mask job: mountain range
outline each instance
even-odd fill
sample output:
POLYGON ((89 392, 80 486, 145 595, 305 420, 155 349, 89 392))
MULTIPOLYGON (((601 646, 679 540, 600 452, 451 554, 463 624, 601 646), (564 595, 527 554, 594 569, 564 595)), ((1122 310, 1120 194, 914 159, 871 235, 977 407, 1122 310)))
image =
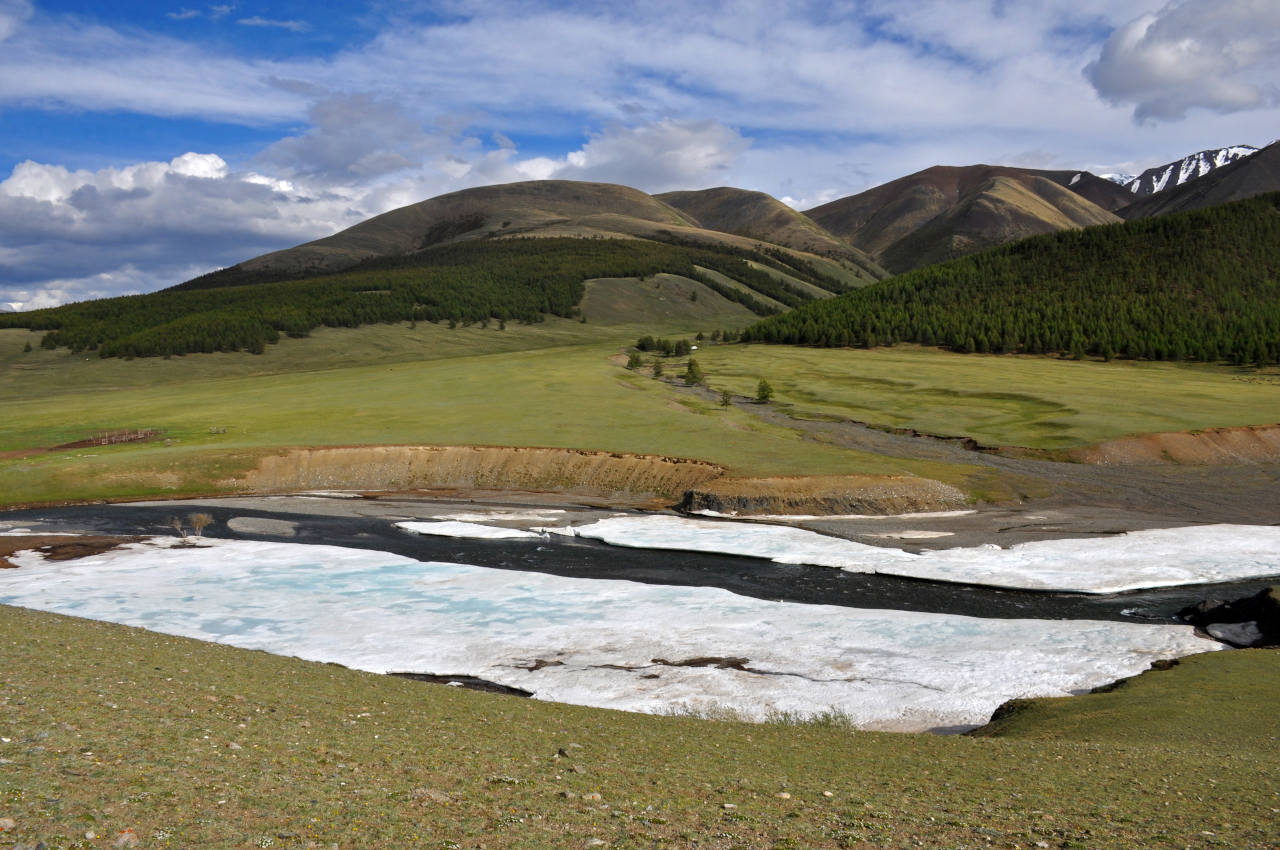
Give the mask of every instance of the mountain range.
MULTIPOLYGON (((1156 231, 1123 228, 1157 216, 1194 211, 1280 189, 1280 142, 1246 156, 1207 156, 1216 167, 1201 176, 1164 180, 1160 189, 1133 202, 1130 188, 1085 171, 1050 171, 987 165, 936 166, 801 213, 765 193, 727 187, 651 195, 622 185, 568 181, 530 181, 461 190, 390 211, 330 236, 254 258, 148 295, 0 315, 0 326, 48 331, 40 345, 124 357, 241 350, 259 352, 282 336, 305 336, 318 326, 354 326, 376 322, 537 323, 552 315, 604 324, 644 323, 658 316, 729 328, 865 288, 891 277, 1032 237, 1075 232, 1112 244, 1133 244, 1115 255, 1114 265, 1137 250, 1156 231)), ((826 341, 892 339, 901 334, 880 318, 854 331, 824 319, 826 341)), ((1217 252, 1223 256, 1248 255, 1251 269, 1271 254, 1249 241, 1217 252)), ((1033 350, 1073 338, 1060 328, 1016 345, 1033 350)), ((1252 353, 1214 338, 1203 350, 1248 359, 1252 353)), ((1254 236, 1265 229, 1271 206, 1242 219, 1254 236)), ((1192 349, 1150 339, 1135 351, 1163 353, 1192 349)), ((974 334, 974 343, 1011 336, 1004 327, 974 334)), ((1243 309, 1230 298, 1249 298, 1225 286, 1227 313, 1243 309)), ((928 340, 951 320, 911 331, 928 340)), ((1203 219, 1211 230, 1232 219, 1224 215, 1203 219)), ((1208 339, 1208 332, 1176 332, 1176 338, 1208 339)), ((966 273, 974 284, 986 278, 980 268, 966 273)), ((1259 358, 1278 356, 1266 343, 1259 358)))
POLYGON ((1169 163, 1151 168, 1136 176, 1126 176, 1125 180, 1115 176, 1107 176, 1121 183, 1135 199, 1178 187, 1190 180, 1207 175, 1211 172, 1258 152, 1258 148, 1246 144, 1223 148, 1200 151, 1169 163))
POLYGON ((279 280, 338 272, 374 258, 405 256, 437 246, 475 240, 523 237, 637 238, 748 250, 766 247, 807 263, 853 287, 1035 235, 1201 208, 1280 189, 1280 143, 1260 150, 1244 145, 1200 152, 1144 172, 1125 185, 1086 171, 1044 170, 989 165, 935 166, 800 213, 765 193, 725 187, 650 195, 622 185, 565 181, 533 181, 466 189, 387 212, 329 237, 251 259, 211 276, 222 283, 279 280))

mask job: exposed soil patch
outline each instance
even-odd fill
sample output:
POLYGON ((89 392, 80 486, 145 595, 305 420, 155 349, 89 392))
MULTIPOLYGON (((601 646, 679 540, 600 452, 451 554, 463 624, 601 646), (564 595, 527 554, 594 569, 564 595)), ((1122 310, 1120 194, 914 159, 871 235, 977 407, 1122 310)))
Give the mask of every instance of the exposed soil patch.
POLYGON ((965 506, 965 494, 957 488, 933 480, 907 476, 811 476, 806 477, 750 478, 720 478, 686 492, 679 508, 689 512, 707 510, 728 514, 804 515, 809 514, 894 514, 958 509, 965 506))
POLYGON ((1072 460, 1094 464, 1233 464, 1280 463, 1280 425, 1269 425, 1212 429, 1190 432, 1159 433, 1122 438, 1072 450, 1068 453, 1072 460))
POLYGON ((377 446, 300 449, 265 458, 242 479, 226 482, 232 486, 268 492, 326 489, 406 490, 415 489, 549 490, 607 497, 616 494, 649 494, 677 498, 686 490, 724 473, 722 466, 678 457, 553 448, 472 446, 377 446))
POLYGON ((126 537, 106 536, 95 536, 71 537, 56 535, 31 535, 29 536, 10 536, 0 537, 0 568, 17 568, 17 565, 7 560, 7 556, 19 551, 34 550, 38 551, 50 560, 63 561, 96 555, 130 543, 139 542, 146 538, 135 536, 126 537))

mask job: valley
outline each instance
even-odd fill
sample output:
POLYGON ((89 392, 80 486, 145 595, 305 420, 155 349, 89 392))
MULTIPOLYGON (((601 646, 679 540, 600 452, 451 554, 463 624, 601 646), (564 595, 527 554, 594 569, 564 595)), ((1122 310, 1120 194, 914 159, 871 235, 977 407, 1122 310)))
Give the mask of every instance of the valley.
MULTIPOLYGON (((64 801, 51 823, 76 817, 122 779, 132 790, 127 814, 99 812, 102 823, 213 844, 245 838, 375 847, 416 842, 423 813, 434 835, 501 836, 496 846, 554 846, 562 835, 680 843, 714 827, 728 845, 863 846, 889 834, 933 842, 1156 843, 1212 818, 1222 836, 1246 847, 1264 832, 1276 649, 1237 649, 1178 618, 1203 598, 1264 595, 1280 572, 1273 543, 1280 478, 1280 377, 1275 320, 1274 195, 1170 218, 1123 223, 1125 189, 1096 176, 977 167, 931 170, 869 197, 834 202, 853 238, 818 210, 797 214, 767 195, 726 188, 654 195, 611 184, 541 181, 465 190, 390 212, 331 237, 258 257, 161 291, 0 317, 0 553, 13 568, 0 576, 17 746, 3 751, 32 778, 23 792, 64 801), (100 695, 68 729, 50 729, 36 711, 56 680, 100 695), (1096 769, 1129 784, 1107 809, 1059 796, 1096 769), (1144 809, 1153 764, 1197 812, 1144 809), (522 692, 526 701, 378 675, 391 671, 522 692), (834 760, 885 760, 878 779, 833 783, 834 760), (95 541, 66 561, 52 556, 63 533, 95 541), (110 683, 92 664, 100 651, 117 655, 110 683), (1195 774, 1230 770, 1230 793, 1195 774), (1152 741, 1139 718, 1155 712, 1165 734, 1152 741), (636 785, 638 774, 666 777, 652 795, 636 785), (989 777, 1018 777, 1011 797, 989 777), (367 783, 370 799, 338 803, 367 783)), ((1267 167, 1274 145, 1196 180, 1267 167)))

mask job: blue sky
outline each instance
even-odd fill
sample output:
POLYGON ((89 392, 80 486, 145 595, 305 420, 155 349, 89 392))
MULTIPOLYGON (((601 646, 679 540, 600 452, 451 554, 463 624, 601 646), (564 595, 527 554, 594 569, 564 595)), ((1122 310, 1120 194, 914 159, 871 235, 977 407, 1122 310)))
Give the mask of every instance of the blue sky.
POLYGON ((557 2, 482 0, 338 2, 104 3, 0 0, 0 304, 25 309, 93 297, 154 290, 264 252, 322 236, 394 207, 472 185, 554 177, 621 182, 649 191, 731 185, 766 191, 802 210, 936 164, 987 163, 1132 172, 1202 149, 1233 144, 1265 145, 1280 135, 1280 6, 1270 0, 1133 0, 770 2, 557 2))

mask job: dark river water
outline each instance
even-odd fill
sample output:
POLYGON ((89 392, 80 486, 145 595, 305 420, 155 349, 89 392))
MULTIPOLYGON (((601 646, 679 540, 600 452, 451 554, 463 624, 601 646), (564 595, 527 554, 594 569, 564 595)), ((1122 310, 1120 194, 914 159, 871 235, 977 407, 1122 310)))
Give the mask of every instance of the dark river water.
MULTIPOLYGON (((717 587, 742 595, 766 600, 952 614, 993 618, 1084 619, 1175 623, 1178 610, 1206 599, 1237 599, 1276 583, 1276 578, 1100 595, 1009 590, 879 575, 850 573, 827 567, 780 564, 750 557, 623 548, 585 539, 556 536, 542 540, 475 540, 416 535, 400 530, 386 519, 322 516, 201 506, 215 520, 204 532, 207 537, 331 545, 385 551, 423 561, 438 561, 580 578, 617 579, 660 585, 717 587), (291 538, 237 533, 226 528, 233 517, 257 517, 295 522, 297 535, 291 538)), ((168 519, 175 511, 167 507, 115 505, 58 508, 1 513, 0 519, 55 530, 118 535, 173 535, 168 519)))

